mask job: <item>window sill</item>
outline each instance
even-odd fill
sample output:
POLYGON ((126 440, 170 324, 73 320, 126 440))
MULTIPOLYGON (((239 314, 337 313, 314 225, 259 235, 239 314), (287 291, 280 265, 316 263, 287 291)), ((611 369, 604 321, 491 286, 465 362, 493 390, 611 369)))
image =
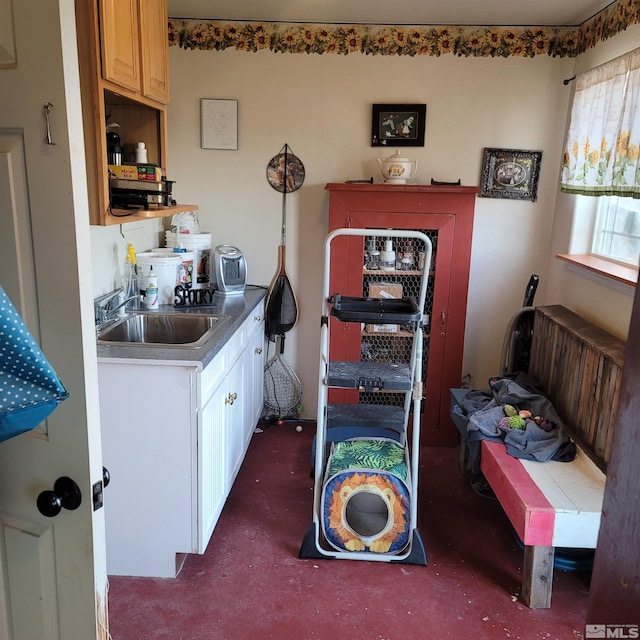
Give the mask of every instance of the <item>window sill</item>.
POLYGON ((588 254, 577 255, 561 254, 556 254, 556 258, 605 277, 620 283, 636 287, 638 280, 638 268, 627 266, 612 262, 602 258, 588 254))

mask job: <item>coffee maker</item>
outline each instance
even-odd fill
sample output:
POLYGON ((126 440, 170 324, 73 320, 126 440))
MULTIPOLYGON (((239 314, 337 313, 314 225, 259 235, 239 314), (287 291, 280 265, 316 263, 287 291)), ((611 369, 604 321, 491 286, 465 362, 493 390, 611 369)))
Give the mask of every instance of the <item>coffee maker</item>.
POLYGON ((107 130, 106 136, 107 138, 107 150, 108 164, 113 165, 122 165, 122 156, 123 150, 120 137, 116 132, 107 130))

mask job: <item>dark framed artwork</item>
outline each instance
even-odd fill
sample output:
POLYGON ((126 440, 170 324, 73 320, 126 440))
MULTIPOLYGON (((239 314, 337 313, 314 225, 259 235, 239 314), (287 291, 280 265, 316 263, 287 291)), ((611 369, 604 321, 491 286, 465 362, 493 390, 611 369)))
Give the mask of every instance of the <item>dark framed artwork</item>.
POLYGON ((480 191, 479 196, 484 197, 537 201, 537 190, 542 153, 541 151, 532 151, 490 148, 485 148, 483 158, 480 191))
POLYGON ((426 115, 426 104, 372 104, 372 129, 371 146, 424 146, 426 115))

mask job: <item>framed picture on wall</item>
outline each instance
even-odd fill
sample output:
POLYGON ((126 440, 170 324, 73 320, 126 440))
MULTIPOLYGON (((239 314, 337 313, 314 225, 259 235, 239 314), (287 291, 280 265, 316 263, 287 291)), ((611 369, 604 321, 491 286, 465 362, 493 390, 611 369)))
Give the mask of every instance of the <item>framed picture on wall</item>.
POLYGON ((483 156, 480 190, 479 196, 484 197, 536 201, 537 197, 537 190, 542 153, 541 151, 532 151, 490 148, 485 148, 483 156))
POLYGON ((426 104, 372 104, 372 129, 371 146, 424 146, 426 115, 426 104))
POLYGON ((238 150, 238 100, 200 99, 201 114, 201 149, 238 150))

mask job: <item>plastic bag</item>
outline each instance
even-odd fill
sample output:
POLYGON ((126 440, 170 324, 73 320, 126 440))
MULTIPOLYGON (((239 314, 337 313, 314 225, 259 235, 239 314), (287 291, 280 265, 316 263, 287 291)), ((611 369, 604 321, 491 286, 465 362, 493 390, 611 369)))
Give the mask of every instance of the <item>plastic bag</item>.
POLYGON ((172 217, 172 231, 176 233, 200 233, 199 223, 195 210, 190 212, 185 212, 174 214, 172 217))

